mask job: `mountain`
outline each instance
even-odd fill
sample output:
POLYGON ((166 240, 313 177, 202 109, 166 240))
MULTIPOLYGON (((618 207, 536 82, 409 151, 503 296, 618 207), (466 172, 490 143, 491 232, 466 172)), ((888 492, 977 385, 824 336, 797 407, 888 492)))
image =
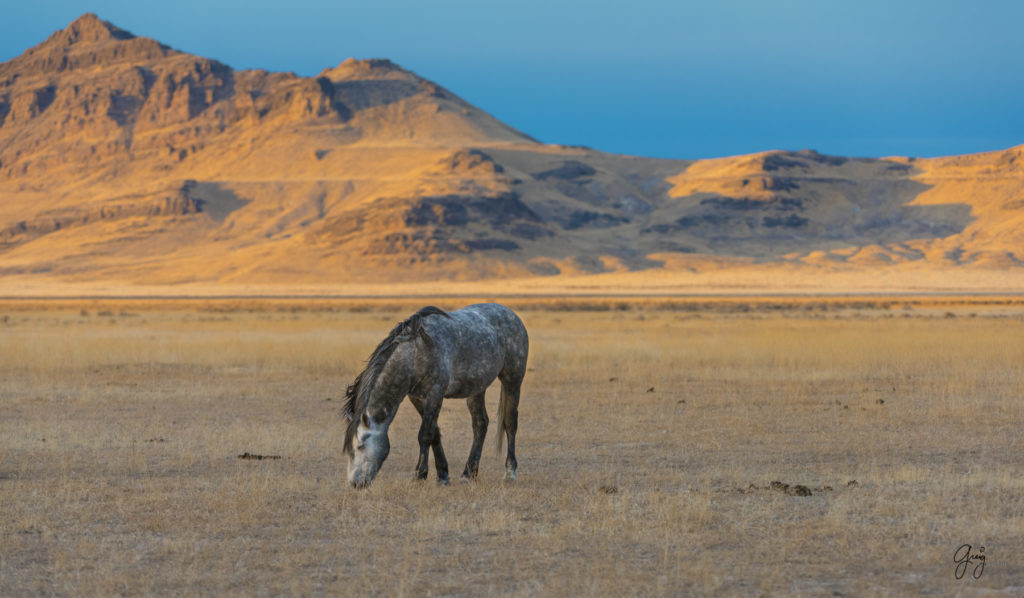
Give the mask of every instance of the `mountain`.
POLYGON ((701 161, 663 160, 613 155, 585 148, 540 143, 435 84, 387 60, 348 60, 313 77, 253 70, 238 71, 216 61, 181 52, 86 14, 18 57, 0 65, 0 289, 13 294, 26 285, 191 285, 195 287, 325 288, 366 283, 506 279, 564 280, 566 276, 608 273, 679 280, 715 274, 735 285, 753 276, 785 289, 787 277, 808 280, 840 275, 854 281, 889 276, 896 287, 908 280, 984 280, 984 288, 1020 288, 1024 267, 1024 146, 997 152, 945 158, 842 158, 809 151, 765 153, 701 161))

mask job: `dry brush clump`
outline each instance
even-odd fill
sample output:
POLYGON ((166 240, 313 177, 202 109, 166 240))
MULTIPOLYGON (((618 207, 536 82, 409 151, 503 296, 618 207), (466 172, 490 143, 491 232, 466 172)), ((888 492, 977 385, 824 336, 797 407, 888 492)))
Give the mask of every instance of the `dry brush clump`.
MULTIPOLYGON (((699 316, 637 302, 626 309, 570 310, 522 306, 533 350, 523 392, 519 433, 520 481, 502 483, 502 462, 485 451, 479 481, 445 487, 412 481, 418 416, 404 405, 391 429, 392 453, 373 486, 359 493, 346 486, 339 396, 379 340, 404 312, 341 308, 294 310, 252 302, 237 310, 182 309, 174 305, 121 307, 66 304, 60 309, 6 311, 0 358, 0 594, 229 594, 586 595, 958 593, 987 589, 1011 594, 1024 583, 1017 556, 1024 553, 1024 483, 1019 458, 1024 368, 1023 320, 1007 310, 971 318, 891 318, 879 309, 858 317, 820 318, 793 313, 705 311, 699 316), (980 579, 955 580, 953 553, 963 543, 986 547, 989 561, 980 579)), ((472 442, 468 412, 460 400, 445 403, 439 421, 451 467, 460 468, 472 442)))

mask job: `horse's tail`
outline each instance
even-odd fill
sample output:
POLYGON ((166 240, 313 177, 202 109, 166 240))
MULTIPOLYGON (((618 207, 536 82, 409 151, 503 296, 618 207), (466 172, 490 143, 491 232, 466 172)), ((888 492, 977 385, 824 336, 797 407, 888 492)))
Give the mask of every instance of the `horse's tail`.
POLYGON ((502 385, 499 402, 497 410, 497 415, 495 431, 495 456, 500 458, 503 446, 503 441, 505 434, 506 410, 510 407, 511 403, 507 396, 508 394, 503 383, 502 385))

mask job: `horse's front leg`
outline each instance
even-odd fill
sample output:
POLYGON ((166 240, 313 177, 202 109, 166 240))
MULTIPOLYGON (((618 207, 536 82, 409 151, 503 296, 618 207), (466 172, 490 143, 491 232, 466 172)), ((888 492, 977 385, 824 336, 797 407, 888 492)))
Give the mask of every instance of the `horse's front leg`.
POLYGON ((420 451, 415 474, 417 479, 426 479, 428 475, 428 450, 433 449, 435 466, 437 471, 438 483, 449 485, 449 477, 448 464, 442 447, 441 436, 437 421, 440 410, 441 400, 440 396, 434 401, 420 397, 410 396, 410 400, 421 416, 421 426, 418 436, 420 451), (437 406, 432 406, 435 402, 437 406))

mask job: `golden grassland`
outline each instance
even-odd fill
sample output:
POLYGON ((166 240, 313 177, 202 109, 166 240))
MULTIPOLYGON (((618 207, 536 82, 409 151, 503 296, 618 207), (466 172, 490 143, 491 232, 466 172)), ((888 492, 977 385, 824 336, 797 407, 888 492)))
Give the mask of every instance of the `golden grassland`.
MULTIPOLYGON (((356 492, 346 486, 339 398, 372 349, 394 324, 425 299, 0 301, 0 595, 541 595, 545 596, 802 594, 825 595, 1024 593, 1024 405, 1024 303, 1018 298, 644 298, 510 299, 531 331, 531 360, 521 402, 518 482, 502 482, 503 461, 486 450, 478 481, 444 487, 412 480, 418 416, 404 405, 391 429, 392 454, 371 489, 356 492), (987 556, 980 577, 955 578, 954 552, 965 542, 987 556), (245 453, 281 458, 239 459, 245 453)), ((453 471, 460 472, 471 441, 468 411, 456 400, 447 402, 439 420, 453 471)), ((457 308, 465 299, 430 300, 443 308, 457 308)), ((493 422, 497 389, 487 395, 493 422)))

